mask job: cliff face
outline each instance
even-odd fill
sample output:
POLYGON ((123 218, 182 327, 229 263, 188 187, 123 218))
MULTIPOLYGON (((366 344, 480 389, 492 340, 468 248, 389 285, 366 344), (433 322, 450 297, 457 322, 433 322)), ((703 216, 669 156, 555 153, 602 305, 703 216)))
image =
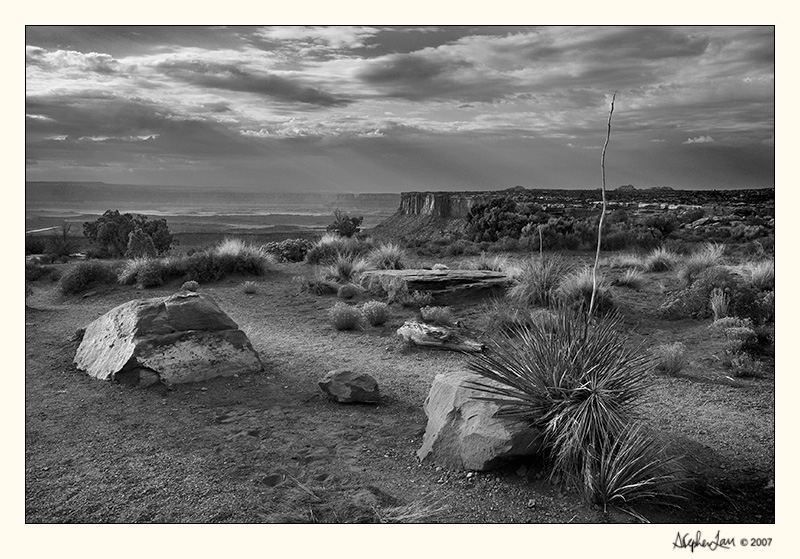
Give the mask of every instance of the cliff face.
POLYGON ((445 192, 407 192, 401 194, 399 214, 404 215, 419 215, 443 218, 464 218, 470 209, 476 202, 478 196, 472 194, 445 192))

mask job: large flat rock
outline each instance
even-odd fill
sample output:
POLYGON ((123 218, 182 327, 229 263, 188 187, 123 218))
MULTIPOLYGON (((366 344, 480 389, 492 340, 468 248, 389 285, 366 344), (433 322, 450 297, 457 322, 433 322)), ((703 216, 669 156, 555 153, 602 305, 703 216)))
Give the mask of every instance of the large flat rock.
POLYGON ((494 295, 508 287, 511 283, 505 273, 486 270, 467 270, 453 269, 441 270, 407 269, 405 270, 372 270, 364 272, 361 277, 362 286, 372 290, 380 289, 387 292, 401 285, 410 292, 417 291, 431 293, 435 299, 440 302, 457 299, 466 296, 475 296, 494 295))
POLYGON ((168 384, 174 384, 206 380, 214 377, 262 371, 263 366, 245 333, 238 326, 210 297, 190 292, 181 292, 168 297, 130 301, 111 310, 88 325, 74 360, 77 367, 95 378, 103 380, 117 380, 134 384, 151 384, 158 381, 168 384))

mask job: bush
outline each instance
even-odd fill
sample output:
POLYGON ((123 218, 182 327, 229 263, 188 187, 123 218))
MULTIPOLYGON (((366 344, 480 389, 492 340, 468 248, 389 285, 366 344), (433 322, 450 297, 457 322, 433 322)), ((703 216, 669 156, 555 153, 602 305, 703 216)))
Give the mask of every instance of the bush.
POLYGON ((107 210, 102 216, 93 222, 87 222, 83 224, 84 235, 98 245, 103 254, 114 257, 121 257, 126 253, 131 233, 139 229, 151 239, 158 255, 166 254, 176 242, 169 230, 166 220, 162 219, 150 221, 143 215, 121 214, 116 210, 107 210))
POLYGON ((367 258, 368 262, 376 269, 385 269, 400 270, 404 268, 404 261, 406 258, 406 253, 401 247, 393 243, 383 244, 377 247, 370 252, 367 258))
POLYGON ((45 239, 39 236, 27 235, 25 237, 25 255, 36 254, 42 254, 46 251, 45 239))
MULTIPOLYGON (((592 276, 592 269, 587 267, 564 277, 554 292, 557 299, 565 305, 588 312, 594 289, 594 282, 592 276)), ((600 315, 608 313, 615 307, 609 285, 603 277, 598 275, 596 279, 597 286, 594 303, 594 312, 600 315)))
POLYGON ((420 291, 413 291, 409 293, 408 292, 402 293, 397 297, 398 302, 405 307, 409 307, 418 308, 430 305, 433 301, 432 293, 420 291))
POLYGON ((364 217, 350 217, 339 210, 334 211, 334 221, 325 229, 329 232, 333 232, 343 237, 351 237, 360 231, 360 227, 364 217))
POLYGON ((437 325, 451 327, 456 323, 450 307, 426 306, 420 308, 420 312, 423 322, 437 325))
POLYGON ((74 240, 69 235, 71 224, 64 222, 62 226, 49 237, 46 244, 48 253, 55 257, 67 257, 75 251, 77 246, 74 240))
MULTIPOLYGON (((632 478, 632 472, 641 471, 647 473, 638 481, 648 497, 668 494, 668 473, 669 459, 657 458, 650 469, 644 470, 634 452, 619 452, 620 447, 629 448, 628 431, 639 418, 637 408, 648 388, 647 374, 651 363, 639 350, 630 348, 620 333, 621 317, 614 312, 588 324, 583 315, 570 309, 561 309, 555 325, 533 324, 531 328, 518 330, 512 336, 496 333, 491 337, 488 350, 472 357, 467 366, 479 375, 501 386, 479 383, 474 387, 488 396, 480 397, 501 405, 498 415, 516 417, 540 428, 543 434, 543 447, 550 460, 554 474, 575 484, 590 500, 607 503, 620 491, 610 491, 613 479, 632 478)), ((628 496, 638 494, 634 486, 628 496)))
POLYGON ((53 273, 57 272, 56 267, 41 265, 30 261, 25 262, 25 281, 36 281, 48 275, 52 277, 53 273))
POLYGON ((199 285, 197 281, 185 281, 181 286, 181 290, 195 292, 199 289, 199 285))
POLYGON ((258 289, 258 285, 256 282, 252 281, 246 281, 243 285, 243 290, 245 294, 253 294, 257 293, 258 289))
POLYGON ((762 377, 764 374, 764 370, 763 363, 755 359, 750 355, 746 353, 741 353, 732 357, 730 361, 730 365, 733 375, 740 378, 747 377, 762 377))
POLYGON ((378 326, 387 322, 391 315, 391 312, 387 304, 379 301, 370 301, 365 303, 361 307, 361 313, 368 323, 373 326, 378 326))
POLYGON ((105 284, 111 284, 117 282, 117 274, 112 267, 101 262, 95 261, 81 261, 64 273, 59 280, 59 289, 65 295, 81 293, 94 286, 105 284))
POLYGON ((680 260, 680 256, 676 253, 662 247, 654 250, 644 259, 644 270, 647 272, 662 272, 672 270, 680 260))
POLYGON ((515 273, 516 284, 510 288, 507 294, 507 299, 513 304, 520 307, 525 307, 538 305, 543 306, 550 304, 553 293, 560 283, 573 269, 571 264, 561 255, 548 255, 541 258, 534 258, 529 260, 521 265, 519 271, 515 273))
POLYGON ((339 286, 322 278, 307 278, 303 276, 294 276, 291 281, 298 286, 301 292, 308 292, 318 296, 325 295, 336 294, 339 288, 339 286))
POLYGON ((229 275, 237 274, 244 275, 262 276, 272 271, 275 265, 275 257, 261 247, 257 247, 238 239, 228 238, 212 249, 194 254, 172 262, 171 267, 184 273, 187 279, 205 283, 217 281, 229 275))
POLYGON ((644 269, 644 260, 639 256, 629 253, 627 254, 620 254, 612 256, 608 261, 608 265, 612 268, 630 268, 639 270, 644 269))
POLYGON ((346 304, 342 302, 337 302, 329 311, 329 317, 337 330, 353 330, 361 328, 363 318, 360 311, 355 307, 346 304))
POLYGON ((161 261, 154 259, 147 259, 137 272, 136 277, 137 284, 144 288, 162 286, 165 282, 165 269, 161 261))
POLYGON ((278 242, 270 242, 264 245, 264 250, 273 255, 279 260, 283 262, 301 262, 305 259, 308 252, 313 245, 308 239, 298 238, 296 239, 288 239, 278 242))
POLYGON ((656 371, 669 375, 674 375, 681 371, 686 366, 686 358, 685 356, 686 348, 684 344, 680 342, 660 345, 653 349, 653 353, 655 360, 655 367, 656 371))
POLYGON ((125 255, 126 258, 153 258, 158 254, 154 243, 151 237, 140 227, 137 227, 129 233, 129 238, 125 255))
POLYGON ((337 292, 337 296, 342 299, 351 299, 361 294, 362 290, 357 286, 350 283, 340 286, 337 292))

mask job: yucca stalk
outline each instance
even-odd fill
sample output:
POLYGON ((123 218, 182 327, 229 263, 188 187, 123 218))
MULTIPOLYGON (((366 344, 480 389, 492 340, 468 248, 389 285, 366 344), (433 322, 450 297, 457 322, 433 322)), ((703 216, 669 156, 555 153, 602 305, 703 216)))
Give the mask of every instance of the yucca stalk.
POLYGON ((589 307, 587 320, 591 316, 594 309, 595 296, 597 289, 597 282, 596 277, 599 261, 602 233, 602 228, 607 207, 606 196, 606 186, 605 163, 606 150, 610 140, 611 128, 611 121, 613 113, 615 100, 617 91, 615 91, 612 97, 608 119, 607 128, 607 136, 602 150, 601 161, 601 168, 602 180, 601 184, 602 206, 602 210, 599 222, 595 260, 594 266, 592 272, 593 289, 589 307))

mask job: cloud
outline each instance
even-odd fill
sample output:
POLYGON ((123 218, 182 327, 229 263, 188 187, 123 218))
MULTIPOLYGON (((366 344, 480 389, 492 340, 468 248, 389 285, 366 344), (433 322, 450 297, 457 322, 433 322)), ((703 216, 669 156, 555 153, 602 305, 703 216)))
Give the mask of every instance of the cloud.
POLYGON ((324 107, 339 107, 351 104, 351 100, 339 97, 310 86, 305 85, 302 80, 288 78, 270 73, 255 74, 243 69, 237 65, 198 61, 173 60, 160 63, 155 67, 166 75, 198 86, 256 94, 284 102, 309 104, 324 107))
POLYGON ((705 135, 707 136, 701 136, 693 138, 690 138, 683 142, 685 144, 709 143, 714 143, 715 141, 711 136, 705 135))
POLYGON ((68 50, 60 50, 50 51, 34 46, 26 45, 26 66, 36 66, 45 70, 66 69, 93 72, 101 74, 113 74, 118 70, 119 64, 111 55, 96 52, 84 53, 68 50))
POLYGON ((335 49, 353 49, 365 46, 365 40, 375 36, 380 30, 373 27, 341 26, 290 26, 288 27, 265 27, 258 30, 255 35, 263 39, 278 42, 299 42, 309 46, 322 47, 329 47, 335 49))

